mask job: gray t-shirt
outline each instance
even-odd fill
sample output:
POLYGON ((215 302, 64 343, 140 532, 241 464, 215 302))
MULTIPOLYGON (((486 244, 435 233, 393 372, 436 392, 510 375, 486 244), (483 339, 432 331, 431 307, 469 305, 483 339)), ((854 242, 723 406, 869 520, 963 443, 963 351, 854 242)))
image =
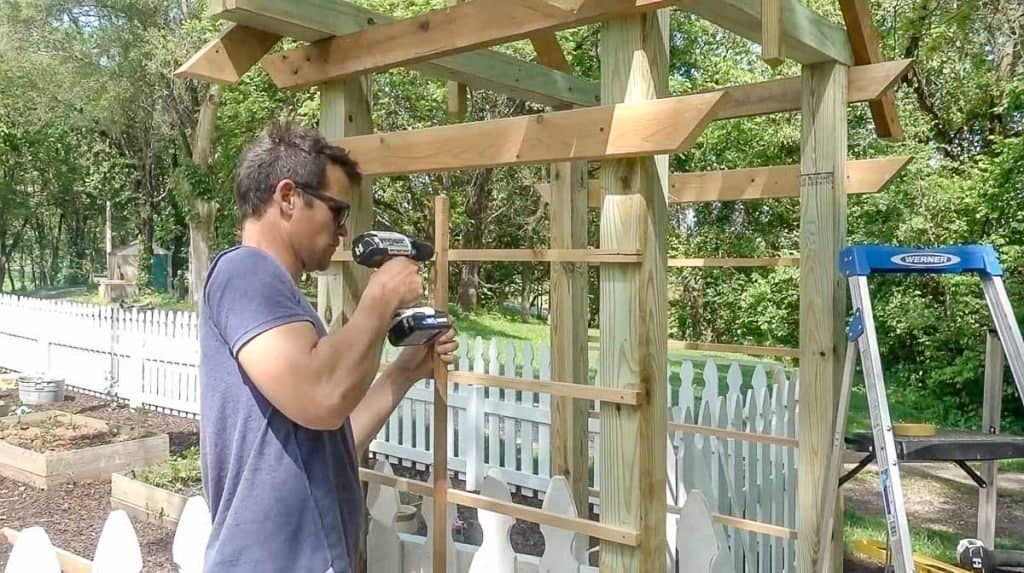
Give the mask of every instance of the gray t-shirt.
POLYGON ((310 321, 321 336, 327 335, 321 320, 284 268, 267 253, 254 247, 237 246, 220 253, 213 261, 206 284, 200 322, 200 384, 201 388, 200 455, 204 489, 214 522, 206 553, 205 571, 218 573, 237 572, 349 573, 358 550, 364 511, 354 441, 348 420, 339 431, 317 431, 300 426, 284 416, 260 392, 235 360, 242 345, 265 330, 294 321, 310 321))

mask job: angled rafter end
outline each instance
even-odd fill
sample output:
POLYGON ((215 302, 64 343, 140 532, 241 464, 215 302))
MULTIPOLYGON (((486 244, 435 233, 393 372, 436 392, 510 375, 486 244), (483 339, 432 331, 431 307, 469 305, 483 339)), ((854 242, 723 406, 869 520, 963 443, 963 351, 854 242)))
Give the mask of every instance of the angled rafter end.
POLYGON ((237 81, 268 52, 273 48, 280 39, 278 35, 268 32, 231 23, 218 36, 207 43, 172 74, 177 78, 191 78, 221 84, 231 84, 237 81))

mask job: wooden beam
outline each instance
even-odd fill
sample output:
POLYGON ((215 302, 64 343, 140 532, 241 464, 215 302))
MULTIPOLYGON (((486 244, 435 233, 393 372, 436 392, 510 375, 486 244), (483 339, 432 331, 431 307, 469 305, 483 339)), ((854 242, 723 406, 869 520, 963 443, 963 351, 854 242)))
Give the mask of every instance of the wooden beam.
MULTIPOLYGON (((799 76, 725 88, 721 88, 728 92, 728 96, 716 113, 715 119, 720 120, 796 111, 800 110, 801 81, 799 76)), ((891 89, 900 78, 909 70, 913 60, 905 59, 869 65, 857 66, 848 69, 848 103, 857 103, 879 98, 887 90, 891 89)))
MULTIPOLYGON (((370 107, 369 86, 368 78, 352 78, 342 81, 329 83, 320 89, 321 108, 320 129, 326 138, 333 138, 371 133, 373 129, 370 107)), ((332 261, 327 273, 319 274, 317 280, 317 304, 318 312, 327 327, 332 330, 339 328, 355 308, 369 279, 371 270, 356 264, 332 261)), ((339 251, 350 252, 349 239, 369 230, 374 220, 371 176, 363 179, 362 185, 352 185, 352 207, 347 225, 349 234, 342 241, 339 251)))
MULTIPOLYGON (((834 61, 850 65, 854 63, 850 46, 845 30, 829 21, 797 0, 780 0, 782 13, 781 32, 785 56, 805 64, 834 61)), ((762 43, 761 12, 761 0, 681 0, 680 7, 736 34, 757 43, 762 43)))
POLYGON ((218 84, 231 84, 236 82, 254 65, 277 44, 280 38, 277 34, 230 23, 220 34, 205 45, 173 73, 176 78, 191 78, 218 84))
POLYGON ((494 262, 526 261, 537 262, 570 263, 601 264, 640 263, 642 256, 641 251, 626 249, 453 249, 450 256, 450 261, 469 262, 473 261, 494 262))
MULTIPOLYGON (((765 356, 782 356, 794 358, 799 358, 799 349, 784 347, 772 347, 732 344, 707 343, 673 340, 669 339, 667 343, 668 350, 695 350, 765 356)), ((588 335, 589 342, 600 342, 600 335, 588 335)))
MULTIPOLYGON (((448 383, 449 373, 445 364, 435 357, 434 372, 434 402, 432 426, 433 474, 433 520, 432 529, 434 533, 432 554, 433 560, 433 571, 447 571, 447 553, 450 535, 447 518, 449 497, 448 484, 448 458, 449 452, 447 435, 448 427, 448 383)), ((448 263, 449 241, 449 198, 444 195, 438 195, 435 199, 435 272, 434 307, 447 312, 449 303, 449 268, 448 263)), ((450 559, 455 560, 454 554, 450 559)))
POLYGON ((562 72, 571 74, 572 70, 563 50, 554 32, 538 32, 530 35, 531 42, 536 54, 536 60, 539 64, 562 72))
MULTIPOLYGON (((620 249, 599 249, 584 248, 580 249, 453 249, 449 251, 448 262, 512 262, 517 261, 536 262, 603 264, 638 263, 641 259, 641 254, 638 250, 620 249)), ((331 259, 335 261, 350 261, 354 259, 349 250, 339 248, 331 259)))
POLYGON ((668 266, 677 268, 684 267, 688 268, 703 267, 733 268, 750 267, 799 266, 799 257, 768 257, 766 258, 670 258, 666 261, 668 266))
POLYGON ((621 158, 684 151, 694 143, 713 116, 715 108, 722 100, 723 92, 712 92, 695 96, 685 96, 484 121, 331 141, 349 150, 366 174, 375 176, 503 166, 531 163, 577 160, 621 158))
POLYGON ((449 377, 450 381, 461 384, 476 385, 550 394, 554 396, 559 396, 581 401, 588 400, 596 400, 615 404, 636 405, 641 404, 644 398, 640 391, 635 389, 611 388, 600 388, 583 384, 563 382, 534 380, 491 375, 462 371, 452 371, 449 377))
POLYGON ((783 19, 782 8, 782 0, 761 0, 761 13, 762 29, 761 33, 762 59, 770 66, 774 68, 784 63, 782 36, 783 19))
MULTIPOLYGON (((567 530, 616 543, 636 546, 639 542, 639 534, 635 531, 594 522, 586 519, 569 517, 514 503, 505 502, 491 498, 458 490, 448 490, 448 502, 470 507, 491 511, 531 522, 567 530)), ((428 484, 416 480, 388 475, 360 467, 359 474, 361 480, 391 487, 399 491, 404 491, 429 498, 433 495, 433 490, 428 484)))
MULTIPOLYGON (((847 72, 842 65, 828 63, 804 67, 801 154, 800 217, 800 301, 799 346, 801 351, 798 467, 800 472, 797 524, 799 535, 797 545, 797 570, 814 571, 818 558, 818 531, 822 517, 822 492, 831 450, 838 386, 841 380, 846 343, 843 331, 846 313, 846 288, 838 269, 839 252, 846 241, 846 193, 844 189, 847 153, 847 72)), ((840 560, 842 556, 842 511, 836 511, 837 545, 832 554, 840 560)))
MULTIPOLYGON (((800 169, 796 164, 790 165, 703 172, 675 173, 670 176, 670 203, 695 203, 717 201, 735 201, 799 197, 800 169)), ((882 190, 911 160, 910 156, 890 157, 848 161, 845 190, 848 195, 877 193, 882 190)), ((589 180, 588 201, 590 208, 598 208, 601 204, 600 179, 589 180)), ((552 194, 551 185, 544 183, 534 185, 544 201, 550 202, 552 194)))
MULTIPOLYGON (((590 106, 599 103, 599 87, 592 82, 493 50, 478 50, 411 65, 411 69, 432 77, 463 83, 474 89, 488 90, 521 99, 547 105, 562 105, 567 104, 590 106)), ((210 9, 211 15, 251 27, 309 42, 315 42, 333 36, 340 36, 358 31, 366 27, 394 22, 393 18, 362 7, 347 0, 305 0, 301 2, 282 2, 278 0, 211 0, 210 9)))
MULTIPOLYGON (((839 4, 844 18, 855 64, 859 65, 877 63, 883 61, 880 42, 876 29, 872 20, 869 0, 840 0, 839 4)), ((869 106, 878 137, 894 141, 903 140, 903 133, 899 120, 893 90, 887 90, 881 97, 870 101, 869 106)))
POLYGON ((264 66, 278 87, 288 89, 305 87, 357 74, 381 71, 523 39, 537 32, 552 32, 562 29, 586 25, 615 15, 653 10, 674 4, 677 0, 585 0, 576 11, 553 9, 546 3, 502 0, 473 0, 389 23, 383 23, 349 34, 327 38, 311 44, 271 55, 264 59, 264 66), (546 10, 537 8, 549 6, 546 10))
MULTIPOLYGON (((550 267, 550 319, 552 376, 557 380, 565 380, 589 387, 587 327, 590 315, 588 292, 588 266, 572 263, 553 263, 550 267)), ((588 406, 585 402, 564 397, 555 397, 551 402, 551 474, 565 476, 579 515, 590 515, 587 491, 589 475, 589 437, 587 417, 588 406)), ((550 165, 550 186, 556 189, 557 197, 550 205, 550 244, 552 249, 586 249, 588 242, 588 228, 586 162, 563 162, 550 165)))
POLYGON ((734 439, 754 443, 762 443, 796 448, 799 444, 797 439, 781 436, 740 431, 701 425, 670 422, 668 426, 668 431, 706 435, 729 439, 734 439))
POLYGON ((795 348, 779 347, 771 347, 747 345, 712 343, 702 343, 670 340, 668 343, 668 349, 695 350, 763 356, 780 356, 794 358, 799 358, 799 349, 795 348))
MULTIPOLYGON (((799 77, 693 95, 679 96, 629 104, 622 104, 414 130, 332 141, 349 149, 360 162, 364 172, 370 175, 384 175, 477 168, 554 161, 598 159, 685 151, 699 136, 710 118, 727 119, 755 114, 799 110, 799 77)), ((910 67, 911 59, 850 69, 850 101, 865 101, 884 92, 910 67)))
MULTIPOLYGON (((800 165, 784 166, 674 174, 671 179, 671 196, 673 202, 698 202, 744 200, 798 197, 800 189, 800 165)), ((912 157, 904 156, 850 161, 847 166, 845 190, 847 194, 869 194, 879 192, 907 165, 912 157)))
MULTIPOLYGON (((666 569, 665 551, 667 396, 667 287, 665 262, 667 258, 667 156, 602 161, 601 178, 605 196, 600 219, 600 247, 605 248, 640 248, 644 252, 642 265, 610 265, 600 267, 600 322, 599 385, 606 387, 627 387, 637 381, 647 397, 644 404, 631 408, 602 403, 600 452, 601 522, 640 529, 640 547, 600 546, 601 572, 654 571, 666 569)), ((666 96, 668 89, 668 14, 664 10, 610 21, 603 24, 600 38, 602 103, 640 102, 666 96)))
MULTIPOLYGON (((90 560, 66 550, 54 547, 62 573, 92 573, 92 564, 90 560)), ((13 546, 17 541, 21 532, 11 528, 5 527, 0 530, 0 534, 6 542, 13 546)))
MULTIPOLYGON (((464 121, 467 113, 468 93, 468 87, 464 84, 457 81, 448 81, 447 86, 448 92, 447 96, 448 124, 460 123, 464 121)), ((447 0, 447 6, 453 6, 464 0, 447 0)))

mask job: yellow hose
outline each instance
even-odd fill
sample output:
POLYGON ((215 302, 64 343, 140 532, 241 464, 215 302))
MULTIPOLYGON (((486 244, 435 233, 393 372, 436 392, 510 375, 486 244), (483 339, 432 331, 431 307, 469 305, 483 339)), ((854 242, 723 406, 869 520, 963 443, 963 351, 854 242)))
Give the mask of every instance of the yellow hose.
MULTIPOLYGON (((859 556, 881 563, 887 563, 887 547, 885 542, 877 540, 858 539, 853 541, 852 546, 853 552, 859 556)), ((919 573, 972 573, 971 571, 926 557, 915 555, 914 562, 919 573)))

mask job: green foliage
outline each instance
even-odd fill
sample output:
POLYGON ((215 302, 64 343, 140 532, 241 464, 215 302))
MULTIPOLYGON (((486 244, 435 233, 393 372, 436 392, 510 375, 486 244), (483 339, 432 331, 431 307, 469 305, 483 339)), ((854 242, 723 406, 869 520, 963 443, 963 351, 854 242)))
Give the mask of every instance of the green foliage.
MULTIPOLYGON (((215 253, 239 240, 233 192, 234 167, 245 146, 274 118, 292 118, 308 126, 319 123, 319 89, 279 90, 259 66, 232 85, 220 87, 211 167, 196 167, 191 151, 199 108, 211 88, 203 82, 173 78, 170 73, 220 30, 223 23, 205 16, 205 2, 194 0, 9 0, 0 4, 0 51, 19 56, 0 60, 0 288, 33 290, 83 284, 104 270, 104 211, 110 201, 115 247, 140 238, 147 250, 155 243, 170 250, 178 277, 188 268, 188 224, 197 198, 218 204, 212 248, 215 253)), ((1024 96, 1019 3, 987 0, 961 2, 873 0, 871 6, 887 59, 914 57, 914 70, 899 87, 896 100, 906 139, 901 142, 878 141, 866 104, 849 106, 849 154, 853 158, 908 154, 915 160, 882 194, 849 198, 849 241, 917 245, 985 242, 995 244, 1007 269, 1006 284, 1019 316, 1024 313, 1024 140, 1024 96)), ((949 425, 978 427, 985 329, 990 327, 976 279, 949 277, 885 277, 873 282, 878 329, 892 394, 897 406, 949 425)), ((547 247, 549 213, 532 186, 546 177, 547 165, 377 178, 372 184, 378 226, 428 238, 434 236, 432 199, 443 192, 450 200, 452 247, 547 247)), ((792 268, 764 269, 674 269, 669 272, 669 336, 690 340, 792 346, 799 344, 798 271, 792 268)), ((791 199, 672 206, 669 256, 690 257, 794 256, 799 253, 799 201, 791 199)), ((773 70, 760 60, 759 47, 679 9, 671 13, 669 92, 679 94, 800 74, 794 61, 773 70)), ((546 335, 546 324, 506 322, 509 307, 545 308, 549 264, 453 265, 450 281, 453 304, 476 283, 476 298, 465 305, 481 312, 461 315, 468 331, 533 340, 546 335)), ((689 152, 671 156, 672 171, 696 171, 799 163, 801 122, 798 113, 714 122, 689 152)), ((378 132, 399 131, 447 123, 447 82, 402 69, 372 75, 372 115, 378 132)), ((599 80, 599 23, 557 33, 575 75, 599 80)), ((480 90, 470 93, 467 122, 547 111, 542 107, 480 90)), ((362 5, 400 18, 445 6, 446 0, 360 0, 362 5)), ((1024 414, 1006 375, 1006 426, 1024 429, 1024 414)), ((535 58, 529 39, 492 48, 526 59, 535 58)), ((834 0, 805 0, 833 22, 843 22, 834 0)), ((597 326, 598 270, 591 270, 591 326, 597 326)), ((597 246, 597 213, 591 213, 590 245, 597 246)), ((139 301, 171 302, 145 292, 139 301)), ((307 276, 301 287, 314 294, 314 279, 307 276)), ((296 44, 285 39, 276 50, 296 44)))
POLYGON ((161 463, 136 471, 135 479, 150 485, 178 493, 193 491, 201 486, 201 471, 199 451, 198 446, 194 445, 180 453, 169 457, 161 463))

